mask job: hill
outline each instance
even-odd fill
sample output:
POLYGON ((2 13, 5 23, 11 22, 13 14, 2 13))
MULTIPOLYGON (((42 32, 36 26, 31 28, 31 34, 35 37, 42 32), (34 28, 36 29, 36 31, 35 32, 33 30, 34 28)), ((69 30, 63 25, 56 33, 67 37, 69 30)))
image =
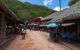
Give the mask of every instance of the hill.
POLYGON ((69 2, 69 6, 71 6, 80 0, 70 0, 69 2))
POLYGON ((44 6, 38 5, 34 5, 30 3, 26 2, 24 3, 17 0, 4 0, 4 1, 6 5, 7 6, 18 16, 16 18, 21 21, 24 21, 33 19, 37 17, 42 16, 44 17, 49 15, 54 12, 57 12, 44 6))

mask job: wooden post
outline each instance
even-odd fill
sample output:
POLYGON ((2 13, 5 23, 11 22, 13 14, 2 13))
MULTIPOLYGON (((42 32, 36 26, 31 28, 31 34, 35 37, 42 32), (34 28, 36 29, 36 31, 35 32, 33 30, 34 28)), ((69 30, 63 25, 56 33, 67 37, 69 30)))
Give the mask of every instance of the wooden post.
POLYGON ((2 37, 4 40, 6 32, 6 26, 5 19, 5 15, 6 14, 2 13, 1 18, 0 25, 1 23, 0 28, 1 39, 2 37))
POLYGON ((1 33, 1 21, 2 17, 0 13, 0 35, 1 33))
POLYGON ((77 23, 77 33, 80 33, 80 23, 77 23))

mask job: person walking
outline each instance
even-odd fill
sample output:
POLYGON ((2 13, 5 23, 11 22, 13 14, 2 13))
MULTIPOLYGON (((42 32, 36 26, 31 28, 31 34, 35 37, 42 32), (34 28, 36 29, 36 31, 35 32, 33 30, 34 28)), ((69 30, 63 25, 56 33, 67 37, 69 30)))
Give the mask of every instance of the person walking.
POLYGON ((22 28, 22 40, 24 40, 26 35, 26 28, 22 28))

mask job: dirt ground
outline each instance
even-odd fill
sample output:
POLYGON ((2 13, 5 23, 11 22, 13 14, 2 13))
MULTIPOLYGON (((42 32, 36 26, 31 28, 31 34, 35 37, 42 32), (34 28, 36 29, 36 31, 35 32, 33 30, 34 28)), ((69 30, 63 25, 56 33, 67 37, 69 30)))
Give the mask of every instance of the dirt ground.
POLYGON ((44 32, 40 31, 31 31, 30 33, 30 30, 27 30, 27 32, 26 39, 24 40, 21 39, 21 35, 17 36, 16 39, 13 40, 10 44, 11 45, 9 45, 4 49, 7 50, 80 50, 80 48, 67 43, 61 42, 59 43, 51 42, 49 37, 49 33, 44 32))

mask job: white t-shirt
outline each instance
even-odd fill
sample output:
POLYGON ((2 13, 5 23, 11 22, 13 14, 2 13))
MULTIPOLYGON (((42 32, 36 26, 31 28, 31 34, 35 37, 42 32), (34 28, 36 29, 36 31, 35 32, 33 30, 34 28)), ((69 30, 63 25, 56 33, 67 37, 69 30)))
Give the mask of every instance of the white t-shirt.
POLYGON ((25 35, 26 31, 25 29, 24 29, 22 29, 22 33, 24 33, 25 35))

